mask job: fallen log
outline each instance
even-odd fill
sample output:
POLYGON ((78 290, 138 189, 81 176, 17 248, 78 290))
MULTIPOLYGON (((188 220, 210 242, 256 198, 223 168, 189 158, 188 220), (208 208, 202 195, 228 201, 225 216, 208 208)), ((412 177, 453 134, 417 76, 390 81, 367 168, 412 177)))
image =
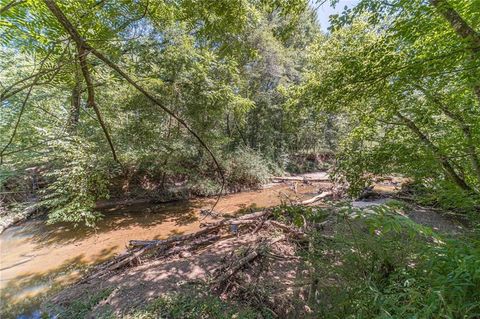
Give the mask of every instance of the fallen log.
POLYGON ((121 268, 121 267, 126 265, 138 258, 147 250, 146 247, 137 251, 125 258, 124 258, 121 260, 108 267, 108 270, 115 270, 121 268))
POLYGON ((164 245, 166 245, 177 242, 181 242, 194 239, 201 236, 217 230, 223 224, 215 224, 200 230, 196 232, 184 235, 176 235, 164 240, 151 240, 147 241, 137 240, 133 240, 129 241, 129 245, 133 247, 140 247, 138 246, 144 247, 155 248, 164 245))
POLYGON ((264 253, 268 247, 280 241, 285 239, 285 236, 281 236, 277 238, 272 240, 266 243, 261 244, 255 249, 244 257, 240 259, 215 280, 214 285, 218 285, 220 287, 224 285, 227 280, 236 274, 239 270, 243 268, 248 264, 264 253))
POLYGON ((11 226, 19 222, 28 218, 37 211, 37 209, 36 202, 33 202, 30 206, 26 207, 23 211, 15 214, 8 214, 0 219, 0 235, 6 229, 11 226))
MULTIPOLYGON (((167 257, 187 251, 191 251, 205 244, 218 240, 221 237, 218 235, 212 235, 205 238, 199 239, 185 246, 176 246, 171 249, 166 249, 161 253, 159 255, 164 258, 167 257)), ((108 267, 108 270, 114 270, 126 265, 138 258, 148 250, 151 248, 146 246, 127 257, 108 267)))
POLYGON ((324 177, 315 177, 317 178, 311 177, 289 176, 286 176, 284 177, 273 177, 272 180, 275 181, 289 181, 308 182, 323 182, 330 181, 330 179, 328 176, 324 177))
POLYGON ((230 225, 244 225, 253 224, 257 222, 257 220, 241 220, 233 219, 231 220, 227 220, 217 223, 209 223, 201 224, 201 227, 218 227, 230 225))
POLYGON ((217 222, 209 223, 204 223, 199 226, 202 227, 219 227, 225 225, 242 224, 243 221, 250 221, 244 223, 251 223, 252 220, 256 220, 261 217, 262 217, 270 212, 268 211, 260 211, 258 212, 252 213, 240 216, 235 218, 229 219, 225 219, 217 222))
POLYGON ((198 239, 187 245, 181 246, 176 246, 168 250, 163 254, 160 257, 165 258, 173 255, 182 253, 183 252, 189 252, 207 244, 209 244, 216 241, 220 239, 221 235, 211 235, 205 238, 198 239))
POLYGON ((302 201, 301 203, 302 205, 306 205, 311 204, 315 202, 325 198, 328 197, 333 196, 333 193, 329 191, 325 192, 323 192, 320 194, 310 199, 302 201))

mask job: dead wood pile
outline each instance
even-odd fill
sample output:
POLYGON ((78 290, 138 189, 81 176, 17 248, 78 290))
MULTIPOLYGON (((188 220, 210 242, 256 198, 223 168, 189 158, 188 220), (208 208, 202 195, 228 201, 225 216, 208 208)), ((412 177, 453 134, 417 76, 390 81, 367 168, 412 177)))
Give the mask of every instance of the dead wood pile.
POLYGON ((201 230, 189 234, 173 236, 163 240, 130 240, 127 251, 102 264, 96 266, 90 275, 82 281, 88 281, 94 278, 100 278, 111 272, 127 267, 135 266, 141 264, 143 260, 167 258, 173 256, 187 256, 200 249, 207 247, 220 240, 237 236, 251 236, 262 230, 267 230, 268 234, 277 233, 273 240, 260 235, 257 246, 248 255, 241 258, 215 280, 215 285, 224 286, 225 282, 243 267, 268 250, 270 246, 279 241, 287 239, 298 241, 305 241, 306 235, 302 229, 272 219, 272 214, 270 210, 266 210, 247 214, 236 218, 220 220, 222 221, 201 224, 201 230))

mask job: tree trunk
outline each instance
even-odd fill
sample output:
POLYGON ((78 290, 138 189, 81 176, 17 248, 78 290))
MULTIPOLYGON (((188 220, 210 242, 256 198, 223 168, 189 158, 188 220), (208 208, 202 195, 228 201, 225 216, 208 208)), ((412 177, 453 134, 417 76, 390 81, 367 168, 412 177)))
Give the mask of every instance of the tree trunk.
POLYGON ((413 121, 404 116, 399 112, 397 112, 397 115, 406 125, 422 142, 433 154, 434 156, 441 165, 449 178, 459 187, 464 191, 471 192, 472 190, 462 178, 458 175, 453 167, 445 155, 443 155, 436 145, 433 144, 428 138, 417 126, 413 121))
POLYGON ((80 111, 81 97, 81 90, 80 81, 77 80, 73 89, 72 88, 71 103, 70 116, 69 120, 68 127, 71 132, 75 131, 79 122, 80 111))
POLYGON ((462 131, 467 143, 467 152, 469 156, 472 166, 474 172, 476 176, 479 183, 480 183, 480 160, 478 156, 476 147, 472 133, 469 124, 467 124, 462 116, 451 111, 448 106, 435 96, 431 94, 424 88, 418 85, 415 85, 419 90, 423 92, 426 97, 431 100, 441 109, 444 114, 457 124, 462 131))
MULTIPOLYGON (((472 57, 473 61, 480 61, 480 34, 474 30, 446 0, 430 0, 431 5, 435 7, 438 11, 447 21, 454 30, 458 36, 471 45, 470 49, 472 53, 472 57)), ((477 79, 473 86, 473 91, 476 96, 479 103, 480 103, 480 80, 477 79)))

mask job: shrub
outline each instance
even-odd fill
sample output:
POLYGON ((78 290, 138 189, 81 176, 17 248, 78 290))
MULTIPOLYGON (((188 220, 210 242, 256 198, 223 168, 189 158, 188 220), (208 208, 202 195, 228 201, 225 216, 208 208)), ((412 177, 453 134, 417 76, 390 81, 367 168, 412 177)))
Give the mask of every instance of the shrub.
POLYGON ((40 204, 49 209, 48 217, 50 223, 67 221, 65 222, 82 223, 92 227, 96 220, 100 217, 99 213, 94 211, 96 201, 100 199, 108 198, 109 194, 109 182, 114 173, 111 167, 115 167, 114 163, 104 157, 99 156, 97 152, 92 151, 91 146, 87 143, 71 143, 67 142, 61 145, 64 150, 64 157, 61 165, 54 165, 52 169, 47 175, 51 182, 45 191, 40 204))
POLYGON ((257 188, 268 181, 271 176, 271 166, 260 154, 248 149, 240 149, 228 156, 225 162, 225 167, 227 183, 227 189, 234 191, 238 191, 247 188, 257 188))
POLYGON ((310 305, 316 316, 324 318, 476 318, 480 313, 480 242, 477 235, 468 238, 446 239, 400 215, 390 208, 380 207, 368 212, 350 211, 343 216, 345 222, 340 223, 336 231, 335 241, 326 241, 320 234, 316 234, 313 247, 307 255, 308 263, 313 269, 315 284, 315 297, 310 305))
MULTIPOLYGON (((225 183, 224 191, 231 192, 236 192, 247 189, 255 189, 268 182, 275 168, 272 164, 267 161, 258 153, 249 149, 239 149, 231 153, 226 155, 222 160, 221 164, 224 171, 225 183)), ((205 161, 195 170, 198 170, 197 174, 190 174, 192 177, 187 186, 194 195, 205 196, 217 195, 220 190, 222 184, 217 171, 212 165, 210 161, 205 161), (200 172, 204 172, 202 175, 200 172)))

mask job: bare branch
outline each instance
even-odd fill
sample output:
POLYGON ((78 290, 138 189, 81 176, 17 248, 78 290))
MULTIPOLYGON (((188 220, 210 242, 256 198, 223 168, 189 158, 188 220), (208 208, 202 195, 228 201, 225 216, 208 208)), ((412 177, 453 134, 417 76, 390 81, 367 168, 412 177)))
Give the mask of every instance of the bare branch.
POLYGON ((120 163, 117 157, 114 145, 107 128, 103 119, 100 111, 95 101, 95 92, 92 80, 90 73, 88 69, 87 56, 86 58, 87 52, 83 46, 78 46, 79 53, 78 57, 80 62, 80 67, 87 86, 87 94, 88 96, 87 101, 87 105, 93 108, 96 115, 99 123, 104 133, 110 147, 113 157, 116 162, 120 163))

